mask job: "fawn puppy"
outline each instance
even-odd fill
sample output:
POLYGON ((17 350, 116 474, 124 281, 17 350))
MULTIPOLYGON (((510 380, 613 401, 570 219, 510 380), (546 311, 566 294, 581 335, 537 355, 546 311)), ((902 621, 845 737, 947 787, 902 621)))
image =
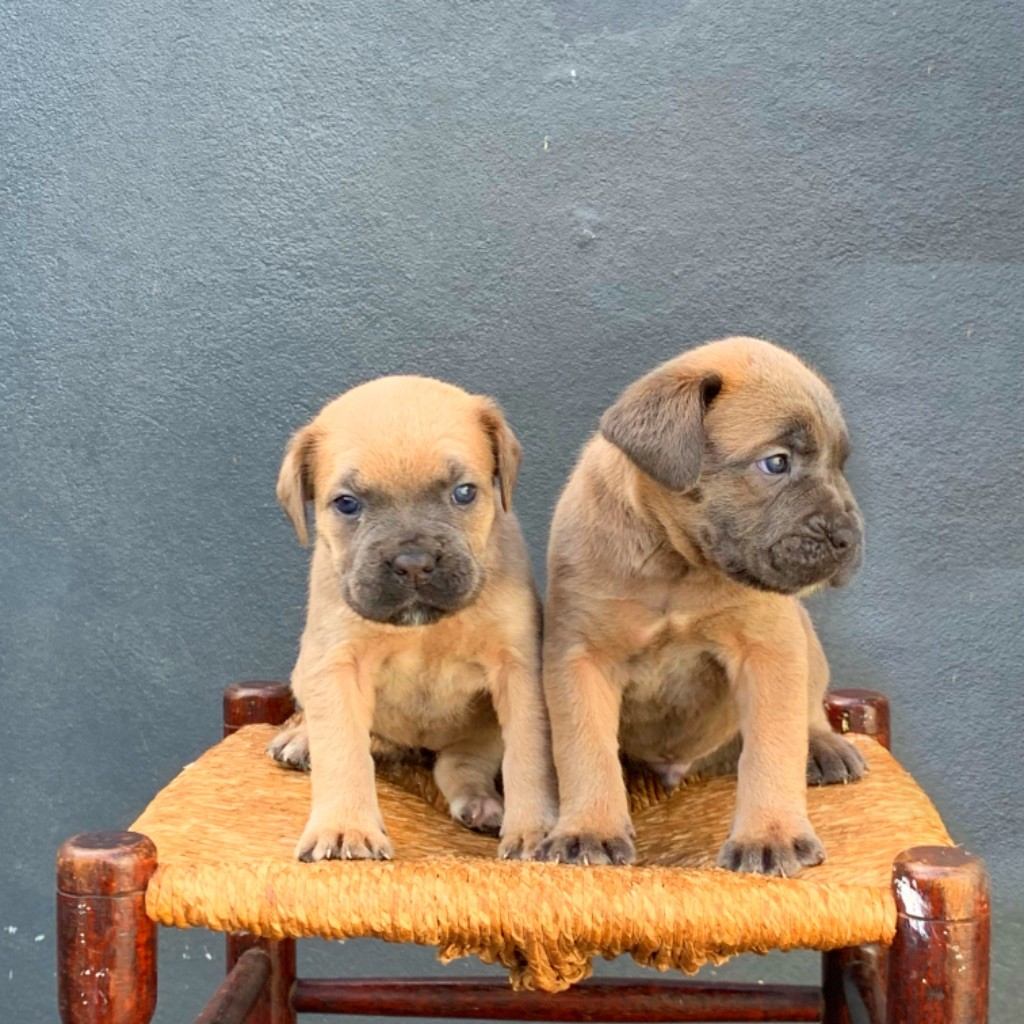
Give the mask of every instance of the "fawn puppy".
POLYGON ((863 548, 861 515, 842 472, 850 446, 840 409, 828 386, 794 355, 764 341, 736 336, 686 352, 633 383, 603 416, 598 434, 587 444, 557 506, 550 541, 544 648, 544 678, 559 785, 560 815, 555 829, 537 851, 538 858, 573 863, 629 863, 635 853, 619 752, 649 765, 670 788, 697 764, 739 749, 737 802, 731 832, 719 854, 721 867, 786 876, 823 860, 824 851, 806 815, 806 786, 858 779, 865 765, 855 748, 830 730, 823 707, 829 666, 799 596, 818 586, 843 586, 860 567, 863 548))
POLYGON ((282 763, 312 768, 312 810, 295 852, 300 860, 388 858, 392 852, 376 796, 371 734, 395 747, 427 749, 435 755, 434 775, 455 819, 470 828, 501 833, 500 856, 512 858, 531 853, 555 820, 554 782, 539 669, 540 611, 523 538, 511 505, 521 448, 495 402, 436 380, 401 375, 378 379, 354 388, 329 404, 290 440, 276 491, 302 542, 307 543, 306 504, 312 504, 315 526, 307 621, 291 685, 303 711, 284 726, 269 750, 282 763), (494 784, 500 768, 504 782, 504 802, 494 784))

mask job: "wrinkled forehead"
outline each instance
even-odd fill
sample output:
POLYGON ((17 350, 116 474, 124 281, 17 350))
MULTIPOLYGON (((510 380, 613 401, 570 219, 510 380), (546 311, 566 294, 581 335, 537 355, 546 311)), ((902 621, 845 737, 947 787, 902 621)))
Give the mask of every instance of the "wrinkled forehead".
POLYGON ((322 494, 349 491, 356 494, 374 494, 411 499, 435 488, 468 480, 483 486, 490 478, 493 466, 491 443, 476 409, 471 405, 446 398, 432 404, 413 400, 385 405, 364 402, 357 408, 335 408, 319 422, 315 461, 316 491, 322 494))
POLYGON ((849 451, 849 437, 839 406, 828 387, 817 377, 809 372, 795 380, 790 378, 783 382, 765 378, 746 381, 731 389, 726 387, 709 411, 706 422, 709 435, 725 454, 736 457, 752 456, 774 447, 811 455, 826 452, 842 460, 849 451))

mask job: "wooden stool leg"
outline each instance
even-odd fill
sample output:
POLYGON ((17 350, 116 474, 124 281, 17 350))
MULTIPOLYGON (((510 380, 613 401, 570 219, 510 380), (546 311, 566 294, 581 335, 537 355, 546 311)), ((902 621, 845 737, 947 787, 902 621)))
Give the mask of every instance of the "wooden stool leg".
POLYGON ((63 843, 57 855, 57 970, 59 1013, 64 1024, 148 1024, 155 1008, 157 995, 157 926, 145 914, 145 888, 156 866, 157 849, 147 837, 133 832, 96 832, 76 836, 63 843))
MULTIPOLYGON (((885 1024, 885 989, 888 951, 876 944, 827 952, 822 956, 822 983, 824 1003, 823 1024, 885 1024)), ((888 699, 880 692, 861 689, 834 690, 826 695, 826 709, 832 729, 841 733, 858 733, 872 736, 888 750, 890 746, 890 713, 888 699)))
POLYGON ((231 971, 240 956, 249 949, 257 948, 267 952, 272 966, 264 992, 247 1018, 247 1024, 295 1024, 296 1014, 292 1007, 292 995, 296 977, 296 943, 293 939, 268 940, 247 934, 228 934, 227 939, 227 970, 231 971))
POLYGON ((823 954, 822 990, 824 1006, 822 1024, 885 1024, 887 949, 873 944, 842 949, 823 954))
POLYGON ((893 865, 893 889, 898 911, 896 935, 890 951, 888 983, 888 1024, 985 1024, 988 1020, 990 929, 989 879, 984 861, 957 847, 915 847, 900 854, 893 865))
MULTIPOLYGON (((294 940, 266 940, 247 934, 229 934, 226 938, 227 970, 231 971, 241 954, 252 948, 261 948, 271 959, 271 972, 265 991, 247 1019, 247 1024, 294 1024, 296 1016, 290 1004, 296 975, 296 945, 294 940)), ((280 681, 248 681, 228 685, 223 696, 223 725, 225 737, 248 724, 282 724, 296 709, 289 684, 280 681)))

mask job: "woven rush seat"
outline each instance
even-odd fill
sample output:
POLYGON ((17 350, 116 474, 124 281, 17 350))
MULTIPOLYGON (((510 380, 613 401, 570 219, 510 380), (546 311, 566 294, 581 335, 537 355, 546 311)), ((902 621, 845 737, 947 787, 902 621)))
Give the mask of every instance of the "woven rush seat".
POLYGON ((146 914, 162 925, 251 933, 266 938, 374 938, 436 947, 443 961, 472 954, 507 967, 515 987, 558 992, 589 976, 593 957, 629 954, 642 965, 689 972, 739 953, 802 948, 825 950, 892 941, 898 915, 890 883, 893 858, 907 847, 953 845, 936 810, 911 777, 882 746, 867 736, 849 735, 871 765, 867 778, 855 784, 809 789, 809 816, 826 848, 829 860, 791 880, 735 874, 714 868, 717 852, 728 832, 735 801, 735 777, 689 781, 670 795, 645 774, 630 776, 630 795, 637 836, 638 865, 626 869, 496 861, 496 841, 461 828, 450 817, 426 767, 396 762, 378 765, 379 802, 395 849, 394 861, 298 863, 292 854, 310 808, 310 776, 278 767, 264 752, 275 727, 255 724, 240 730, 204 754, 161 791, 131 828, 156 842, 158 865, 146 889, 146 914))

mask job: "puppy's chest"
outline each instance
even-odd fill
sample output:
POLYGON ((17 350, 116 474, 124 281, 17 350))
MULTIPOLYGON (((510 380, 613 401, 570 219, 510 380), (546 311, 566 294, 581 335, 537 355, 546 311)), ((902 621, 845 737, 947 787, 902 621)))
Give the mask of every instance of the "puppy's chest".
POLYGON ((620 664, 628 679, 628 688, 636 690, 640 699, 654 694, 646 692, 659 687, 667 675, 689 675, 688 669, 704 657, 707 647, 700 636, 696 617, 683 611, 677 611, 669 605, 664 608, 653 608, 630 602, 622 608, 619 620, 620 664))
POLYGON ((735 709, 724 670, 704 646, 666 643, 650 649, 629 661, 622 700, 619 735, 622 748, 629 755, 653 762, 690 762, 715 750, 735 732, 737 725, 735 709))
POLYGON ((436 749, 480 713, 481 704, 487 702, 485 674, 481 668, 471 663, 449 659, 440 659, 424 662, 420 657, 398 654, 383 663, 375 676, 376 701, 373 728, 375 733, 406 745, 436 749))
POLYGON ((624 677, 623 705, 662 706, 688 703, 691 696, 692 684, 702 673, 710 659, 706 649, 699 644, 679 642, 671 633, 666 633, 644 648, 632 654, 622 666, 624 677))

